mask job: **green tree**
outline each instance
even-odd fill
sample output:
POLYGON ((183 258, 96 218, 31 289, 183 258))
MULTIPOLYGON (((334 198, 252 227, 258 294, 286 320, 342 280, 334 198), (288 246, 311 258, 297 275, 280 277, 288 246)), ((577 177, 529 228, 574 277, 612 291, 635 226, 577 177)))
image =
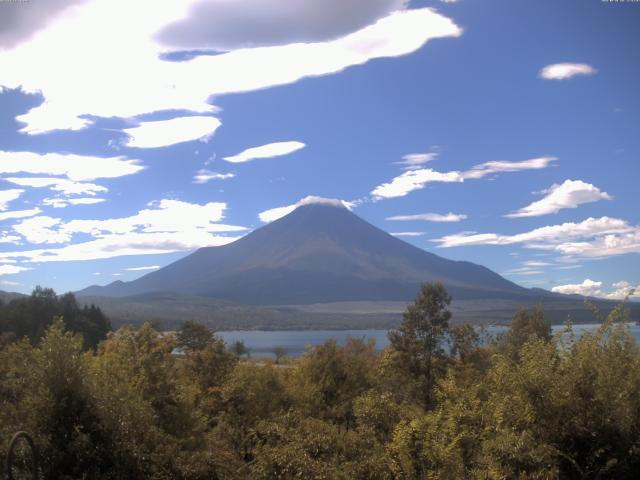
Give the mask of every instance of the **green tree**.
POLYGON ((209 328, 202 324, 191 320, 187 320, 182 323, 177 331, 176 338, 177 347, 187 351, 192 351, 201 350, 208 346, 214 339, 214 335, 209 328))
POLYGON ((433 389, 439 370, 443 369, 442 363, 445 358, 445 353, 443 349, 443 342, 448 331, 451 314, 448 309, 451 299, 443 285, 439 282, 424 284, 413 305, 408 306, 403 315, 403 321, 397 330, 390 331, 388 335, 392 352, 391 360, 397 369, 403 370, 416 380, 419 399, 425 407, 429 408, 433 407, 433 389))

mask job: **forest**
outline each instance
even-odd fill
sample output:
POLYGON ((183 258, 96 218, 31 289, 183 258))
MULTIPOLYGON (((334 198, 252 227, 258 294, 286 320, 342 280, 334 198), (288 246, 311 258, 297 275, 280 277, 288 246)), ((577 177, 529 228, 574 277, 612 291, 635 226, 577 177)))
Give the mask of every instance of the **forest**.
POLYGON ((506 333, 491 339, 471 325, 455 323, 450 311, 451 299, 443 285, 424 284, 414 303, 406 308, 401 325, 389 331, 390 347, 378 352, 373 343, 351 338, 343 347, 332 341, 310 349, 300 359, 244 359, 203 325, 188 320, 173 334, 162 333, 149 324, 110 331, 109 321, 97 307, 79 307, 71 294, 58 297, 52 290, 38 289, 29 297, 0 306, 0 456, 5 457, 12 433, 22 430, 31 433, 39 451, 41 479, 381 479, 632 479, 640 469, 640 351, 629 331, 625 303, 605 314, 593 308, 602 325, 595 334, 574 335, 569 319, 563 332, 554 336, 541 308, 516 312, 506 333))

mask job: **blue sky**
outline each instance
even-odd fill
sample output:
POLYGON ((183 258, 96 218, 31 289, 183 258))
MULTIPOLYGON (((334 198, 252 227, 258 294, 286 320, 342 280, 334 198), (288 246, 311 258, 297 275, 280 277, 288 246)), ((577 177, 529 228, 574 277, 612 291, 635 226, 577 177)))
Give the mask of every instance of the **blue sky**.
POLYGON ((454 1, 354 0, 300 0, 294 9, 286 0, 192 0, 186 1, 57 0, 44 4, 34 1, 0 4, 0 289, 28 292, 38 283, 62 291, 135 278, 204 246, 228 243, 284 213, 308 196, 339 199, 367 221, 417 246, 446 257, 478 262, 525 286, 619 298, 640 283, 640 224, 638 182, 640 178, 640 59, 636 53, 640 40, 640 2, 467 0, 454 1))

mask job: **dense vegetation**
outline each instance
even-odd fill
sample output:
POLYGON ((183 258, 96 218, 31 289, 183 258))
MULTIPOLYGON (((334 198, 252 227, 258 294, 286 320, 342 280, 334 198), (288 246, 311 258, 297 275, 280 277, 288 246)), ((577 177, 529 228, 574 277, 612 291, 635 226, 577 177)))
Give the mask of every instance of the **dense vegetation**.
POLYGON ((46 479, 380 479, 635 478, 640 468, 640 351, 625 327, 623 306, 610 313, 596 333, 573 339, 569 325, 565 335, 553 337, 541 310, 517 312, 509 332, 486 343, 470 325, 450 326, 449 297, 441 285, 425 285, 413 305, 407 308, 402 325, 390 334, 391 346, 381 353, 363 340, 352 340, 342 347, 331 341, 308 351, 302 358, 277 365, 267 361, 242 360, 217 337, 197 323, 186 322, 176 335, 162 335, 147 324, 137 330, 126 327, 112 333, 94 350, 60 318, 51 325, 35 345, 27 339, 5 342, 0 349, 0 455, 6 451, 8 437, 14 430, 32 431, 41 450, 43 474, 46 479), (173 354, 178 345, 185 355, 173 354))
POLYGON ((19 339, 26 337, 33 343, 38 342, 57 317, 61 319, 66 330, 80 334, 86 347, 96 348, 100 341, 104 340, 111 329, 111 322, 96 305, 80 305, 72 293, 57 296, 54 290, 37 286, 30 296, 23 296, 4 303, 0 300, 0 343, 6 343, 15 338, 19 339))

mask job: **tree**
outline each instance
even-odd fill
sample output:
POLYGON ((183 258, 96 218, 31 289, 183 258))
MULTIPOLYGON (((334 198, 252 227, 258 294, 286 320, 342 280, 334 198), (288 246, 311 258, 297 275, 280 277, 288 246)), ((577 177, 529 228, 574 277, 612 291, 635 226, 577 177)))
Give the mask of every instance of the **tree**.
POLYGON ((540 307, 536 307, 530 311, 523 309, 517 312, 514 316, 511 322, 509 331, 502 335, 498 340, 498 344, 504 348, 511 350, 515 356, 518 350, 527 342, 533 338, 537 338, 549 343, 552 337, 551 323, 545 319, 544 313, 540 307))
POLYGON ((207 326, 194 321, 188 320, 182 323, 177 332, 176 341, 177 346, 182 349, 188 351, 202 350, 213 341, 214 335, 207 326))
POLYGON ((272 349, 272 353, 274 354, 275 358, 275 364, 279 364, 282 359, 287 355, 287 351, 285 347, 281 346, 277 346, 272 349))
POLYGON ((433 406, 433 390, 436 374, 435 369, 436 363, 445 357, 442 344, 449 327, 448 322, 452 315, 448 309, 451 298, 442 284, 437 282, 424 284, 413 305, 408 306, 403 315, 404 319, 398 330, 391 330, 388 335, 394 355, 394 362, 396 366, 406 370, 409 374, 419 382, 418 389, 424 406, 428 408, 433 406))
POLYGON ((245 346, 244 341, 238 340, 233 343, 231 348, 232 352, 236 354, 237 357, 242 357, 240 356, 245 355, 249 356, 249 349, 245 346))

